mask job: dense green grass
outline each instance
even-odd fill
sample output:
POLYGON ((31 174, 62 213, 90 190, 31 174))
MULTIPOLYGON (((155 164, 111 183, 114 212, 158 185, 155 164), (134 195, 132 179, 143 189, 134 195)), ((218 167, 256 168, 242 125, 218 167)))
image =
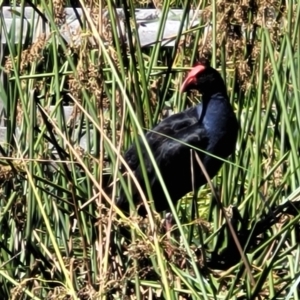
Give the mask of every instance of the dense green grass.
MULTIPOLYGON (((5 44, 1 71, 6 73, 6 85, 0 88, 0 97, 5 100, 7 133, 6 142, 1 145, 0 240, 0 294, 3 299, 103 299, 125 299, 124 295, 137 299, 298 299, 299 265, 299 143, 300 114, 299 77, 300 5, 275 2, 251 1, 246 5, 241 1, 229 2, 167 1, 152 3, 132 1, 118 3, 126 12, 122 21, 128 33, 128 42, 123 44, 117 34, 119 23, 116 17, 114 1, 79 2, 86 16, 82 18, 81 45, 67 44, 58 32, 63 7, 72 3, 34 1, 32 5, 45 15, 51 28, 51 36, 41 36, 33 43, 33 28, 29 27, 24 44, 14 40, 14 29, 7 31, 1 14, 0 24, 9 43, 5 44), (112 204, 121 183, 126 187, 128 183, 119 171, 123 153, 132 142, 159 121, 166 106, 177 112, 202 100, 197 94, 181 96, 178 91, 186 70, 201 56, 211 58, 211 64, 218 68, 226 82, 229 94, 241 127, 235 156, 228 161, 213 181, 215 188, 204 186, 193 196, 197 201, 196 217, 192 215, 192 193, 181 200, 174 215, 176 225, 169 241, 160 225, 162 217, 152 210, 147 219, 143 220, 135 215, 128 219, 112 204), (157 43, 144 49, 139 46, 134 7, 151 7, 162 8, 157 43), (160 42, 169 7, 183 8, 181 32, 175 39, 175 47, 162 47, 160 42), (200 24, 188 31, 183 26, 191 7, 203 10, 200 24), (132 243, 126 243, 119 232, 120 226, 131 226, 132 243), (71 120, 66 120, 62 112, 65 102, 75 106, 71 120), (87 134, 87 152, 78 147, 83 133, 87 134), (108 19, 100 18, 98 13, 103 7, 108 10, 108 19), (107 189, 107 174, 111 175, 115 183, 107 189), (208 24, 212 25, 212 31, 204 31, 208 24), (17 128, 20 134, 17 140, 14 134, 17 128), (241 258, 237 245, 245 255, 241 258), (50 113, 50 105, 55 109, 50 113)), ((24 5, 14 16, 24 17, 24 5)))

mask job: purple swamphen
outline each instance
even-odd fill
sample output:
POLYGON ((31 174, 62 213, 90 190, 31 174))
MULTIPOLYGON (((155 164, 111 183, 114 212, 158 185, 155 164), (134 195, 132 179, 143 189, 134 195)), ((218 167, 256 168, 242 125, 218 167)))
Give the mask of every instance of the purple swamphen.
MULTIPOLYGON (((211 67, 204 59, 190 70, 180 89, 181 93, 197 89, 202 95, 202 103, 176 114, 170 116, 163 120, 146 134, 146 139, 151 149, 172 200, 175 203, 193 189, 193 182, 195 189, 208 182, 193 154, 193 167, 190 148, 187 144, 218 157, 225 159, 235 151, 238 129, 238 123, 229 100, 224 82, 218 71, 211 67)), ((160 212, 169 208, 168 202, 163 191, 152 163, 142 141, 139 140, 141 147, 156 210, 160 212)), ((136 146, 132 145, 125 154, 124 158, 136 177, 142 188, 146 192, 141 166, 136 146)), ((210 178, 214 178, 224 162, 203 152, 196 150, 210 178)), ((135 205, 141 204, 138 209, 140 215, 146 215, 139 193, 132 182, 132 198, 135 205)), ((128 212, 129 208, 128 201, 122 188, 116 203, 120 209, 128 212)))

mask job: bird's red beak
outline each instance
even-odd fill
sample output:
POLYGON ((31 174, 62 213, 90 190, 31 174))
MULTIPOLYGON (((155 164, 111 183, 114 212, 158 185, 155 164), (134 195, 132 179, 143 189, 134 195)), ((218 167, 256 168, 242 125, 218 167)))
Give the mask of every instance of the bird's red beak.
POLYGON ((197 75, 205 70, 205 66, 201 64, 194 66, 188 74, 182 85, 180 89, 180 93, 183 93, 187 91, 190 84, 195 83, 196 83, 197 79, 197 75))

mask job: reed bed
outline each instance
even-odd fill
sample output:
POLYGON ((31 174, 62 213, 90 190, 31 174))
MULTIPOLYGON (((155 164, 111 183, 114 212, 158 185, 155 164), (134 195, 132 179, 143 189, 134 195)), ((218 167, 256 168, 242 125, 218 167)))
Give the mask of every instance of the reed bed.
POLYGON ((0 16, 0 27, 7 42, 2 49, 0 98, 4 101, 6 116, 6 142, 0 146, 0 296, 4 299, 299 299, 299 240, 300 124, 299 77, 300 7, 296 1, 160 1, 82 1, 33 1, 0 2, 12 6, 13 26, 8 31, 2 12, 0 16), (180 96, 178 91, 186 71, 201 57, 209 58, 225 79, 229 95, 240 124, 240 130, 235 156, 229 159, 213 182, 214 190, 208 185, 184 197, 173 210, 176 224, 168 238, 161 225, 165 216, 152 210, 145 220, 133 213, 129 219, 113 203, 121 185, 130 193, 130 184, 120 171, 122 155, 127 148, 168 113, 180 111, 202 100, 198 94, 180 96), (161 11, 156 42, 145 47, 140 47, 138 28, 154 20, 140 22, 135 17, 135 8, 154 8, 161 11), (45 19, 50 29, 49 33, 41 33, 34 41, 32 25, 16 38, 15 19, 20 18, 26 22, 25 9, 28 5, 45 19), (58 30, 66 23, 64 7, 81 8, 80 28, 68 44, 58 30), (162 40, 170 8, 182 8, 179 34, 172 37, 174 47, 165 47, 162 40), (192 9, 198 13, 196 26, 186 28, 192 9), (131 230, 131 243, 122 236, 122 226, 131 230), (68 120, 63 112, 66 105, 74 106, 72 114, 68 120), (117 7, 125 11, 121 19, 116 12, 117 7), (192 213, 192 201, 197 204, 196 214, 192 213), (244 256, 239 252, 234 237, 238 240, 244 256), (82 136, 86 137, 86 148, 81 147, 82 136), (227 216, 226 220, 218 201, 220 199, 227 216), (121 26, 125 28, 126 35, 119 35, 121 26), (228 221, 234 230, 230 231, 228 221))

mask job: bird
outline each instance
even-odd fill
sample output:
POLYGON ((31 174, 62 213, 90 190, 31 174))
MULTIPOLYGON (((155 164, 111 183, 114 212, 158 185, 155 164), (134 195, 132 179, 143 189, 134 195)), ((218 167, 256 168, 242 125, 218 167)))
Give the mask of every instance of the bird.
MULTIPOLYGON (((171 199, 174 204, 189 192, 193 191, 193 186, 197 189, 208 182, 194 155, 191 161, 191 149, 194 149, 204 166, 209 178, 213 178, 221 168, 223 161, 217 158, 226 159, 235 152, 239 126, 233 108, 230 103, 225 84, 219 72, 211 66, 207 60, 201 59, 188 73, 180 89, 181 94, 195 90, 202 94, 202 101, 198 104, 183 111, 172 115, 164 119, 151 130, 146 133, 145 137, 161 174, 171 199)), ((139 139, 142 155, 151 189, 156 212, 161 212, 169 209, 169 204, 143 141, 139 139)), ((134 142, 125 153, 124 158, 146 195, 146 187, 136 145, 134 142)), ((139 192, 132 183, 132 199, 137 208, 139 214, 144 217, 147 213, 139 192)), ((129 213, 129 204, 122 186, 116 204, 122 211, 129 213)))

